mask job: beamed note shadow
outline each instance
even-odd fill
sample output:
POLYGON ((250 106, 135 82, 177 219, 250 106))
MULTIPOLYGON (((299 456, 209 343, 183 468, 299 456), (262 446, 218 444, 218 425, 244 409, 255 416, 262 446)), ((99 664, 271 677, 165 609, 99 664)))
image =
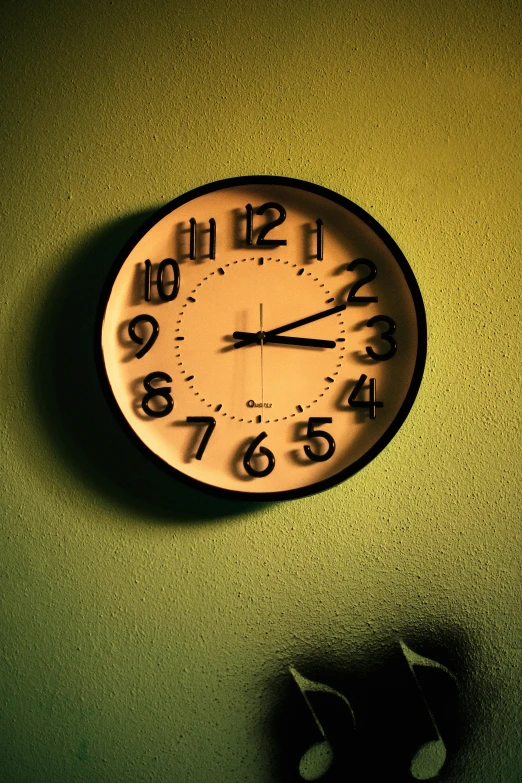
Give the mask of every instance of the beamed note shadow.
POLYGON ((434 780, 443 783, 458 779, 459 754, 471 733, 474 716, 463 712, 470 678, 466 665, 468 642, 458 633, 422 634, 410 633, 374 653, 367 653, 356 661, 331 664, 319 654, 314 657, 299 656, 279 679, 272 693, 275 705, 270 732, 270 742, 275 751, 274 780, 278 783, 300 783, 304 780, 319 780, 323 783, 344 783, 349 780, 392 780, 398 783, 408 783, 415 780, 434 780))

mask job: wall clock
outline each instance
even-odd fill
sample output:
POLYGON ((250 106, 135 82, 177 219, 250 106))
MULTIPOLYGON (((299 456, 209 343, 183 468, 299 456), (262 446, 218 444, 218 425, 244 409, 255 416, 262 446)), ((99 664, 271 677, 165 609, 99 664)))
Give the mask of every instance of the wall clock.
POLYGON ((307 182, 282 177, 254 176, 229 179, 205 185, 177 198, 153 215, 122 251, 108 279, 100 307, 97 340, 100 373, 112 407, 129 434, 148 455, 180 479, 209 492, 231 498, 265 501, 302 497, 334 486, 362 468, 387 445, 407 416, 419 388, 426 355, 426 320, 421 294, 409 264, 387 232, 361 208, 339 194, 307 182))

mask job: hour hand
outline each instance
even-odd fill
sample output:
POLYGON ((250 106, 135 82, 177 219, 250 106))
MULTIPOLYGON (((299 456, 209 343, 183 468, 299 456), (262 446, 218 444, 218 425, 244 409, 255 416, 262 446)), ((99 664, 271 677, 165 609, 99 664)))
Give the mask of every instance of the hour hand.
POLYGON ((309 338, 292 337, 279 335, 271 335, 270 333, 234 331, 233 337, 240 342, 234 343, 234 348, 241 347, 245 344, 244 341, 248 341, 248 343, 269 343, 319 348, 332 348, 336 347, 335 341, 309 338))

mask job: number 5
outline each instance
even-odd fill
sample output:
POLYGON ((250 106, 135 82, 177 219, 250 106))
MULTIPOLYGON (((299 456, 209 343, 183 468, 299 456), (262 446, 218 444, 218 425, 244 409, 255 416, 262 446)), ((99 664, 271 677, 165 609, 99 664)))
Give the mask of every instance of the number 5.
POLYGON ((332 418, 328 418, 310 417, 308 423, 307 438, 322 438, 327 441, 328 447, 325 453, 314 453, 308 444, 303 447, 306 455, 310 460, 319 462, 327 460, 332 457, 335 451, 335 442, 333 436, 327 431, 314 429, 315 427, 324 424, 332 424, 332 418))

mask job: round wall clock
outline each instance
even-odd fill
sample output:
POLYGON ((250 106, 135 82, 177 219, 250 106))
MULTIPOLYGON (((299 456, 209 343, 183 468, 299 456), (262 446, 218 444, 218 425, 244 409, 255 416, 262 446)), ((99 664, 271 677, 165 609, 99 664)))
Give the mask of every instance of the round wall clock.
POLYGON ((405 420, 419 388, 426 355, 426 321, 421 295, 410 266, 393 240, 373 218, 349 200, 325 188, 300 180, 271 176, 254 176, 229 179, 206 185, 177 198, 153 215, 122 251, 111 272, 101 304, 97 340, 100 370, 113 409, 129 434, 148 455, 183 481, 215 494, 247 500, 266 501, 303 497, 333 486, 360 470, 384 448, 405 420))

